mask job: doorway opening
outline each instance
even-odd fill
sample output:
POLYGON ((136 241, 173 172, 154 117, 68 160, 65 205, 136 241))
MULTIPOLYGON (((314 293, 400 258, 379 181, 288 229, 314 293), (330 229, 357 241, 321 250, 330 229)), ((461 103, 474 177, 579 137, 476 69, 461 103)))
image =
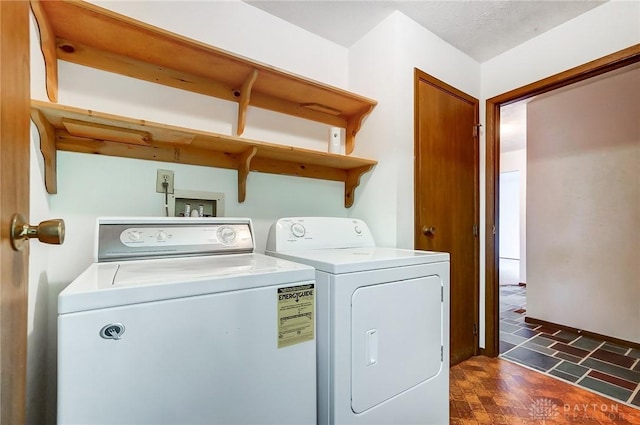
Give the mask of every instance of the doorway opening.
POLYGON ((519 88, 487 100, 486 105, 486 143, 487 147, 486 156, 486 234, 495 236, 486 238, 485 251, 486 255, 485 298, 485 346, 484 354, 496 357, 499 353, 499 267, 500 191, 500 151, 501 139, 500 134, 501 108, 521 101, 525 101, 539 95, 621 68, 640 62, 640 44, 628 48, 561 73, 519 88))
MULTIPOLYGON (((518 248, 510 245, 518 232, 509 226, 514 220, 508 198, 515 198, 513 183, 515 171, 508 172, 502 142, 507 140, 501 130, 498 188, 498 277, 500 300, 500 357, 572 383, 588 390, 600 392, 622 402, 640 405, 638 382, 617 381, 602 360, 610 363, 615 356, 616 373, 624 374, 637 363, 637 328, 620 319, 637 313, 637 305, 627 305, 617 299, 636 299, 637 262, 625 260, 625 252, 638 252, 639 239, 629 238, 628 229, 638 226, 638 163, 634 160, 640 147, 637 119, 640 103, 637 96, 629 95, 640 90, 640 62, 567 87, 538 96, 527 104, 527 134, 526 167, 528 176, 526 218, 530 232, 527 236, 528 287, 525 302, 504 311, 505 300, 517 296, 512 293, 504 294, 503 269, 505 257, 518 255, 518 248), (606 222, 607 237, 593 243, 593 229, 606 222), (615 264, 611 269, 593 268, 593 251, 611 256, 599 259, 599 265, 615 264)), ((504 116, 503 105, 498 112, 504 116)))

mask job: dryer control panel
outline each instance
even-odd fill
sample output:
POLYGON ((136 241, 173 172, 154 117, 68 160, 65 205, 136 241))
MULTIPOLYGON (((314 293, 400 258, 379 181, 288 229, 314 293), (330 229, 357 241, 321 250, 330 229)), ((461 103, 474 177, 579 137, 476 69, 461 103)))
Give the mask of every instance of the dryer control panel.
POLYGON ((278 252, 294 250, 322 249, 369 247, 375 246, 375 242, 367 225, 364 221, 358 219, 334 217, 290 217, 279 219, 271 226, 267 243, 266 251, 274 251, 278 252))
POLYGON ((98 218, 95 257, 97 262, 185 256, 243 253, 253 252, 254 244, 252 227, 250 219, 207 218, 181 219, 169 218, 98 218))

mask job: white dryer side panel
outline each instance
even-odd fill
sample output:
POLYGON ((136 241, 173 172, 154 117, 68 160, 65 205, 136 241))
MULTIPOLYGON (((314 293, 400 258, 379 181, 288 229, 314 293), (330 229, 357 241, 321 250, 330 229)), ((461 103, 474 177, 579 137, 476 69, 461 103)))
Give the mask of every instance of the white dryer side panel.
POLYGON ((443 317, 441 296, 442 292, 442 283, 439 276, 428 276, 415 279, 358 288, 353 294, 352 299, 351 323, 352 331, 352 368, 351 372, 352 408, 355 413, 361 413, 419 384, 436 375, 442 367, 442 347, 443 317))
POLYGON ((58 362, 58 424, 65 424, 252 424, 316 424, 316 386, 315 339, 278 349, 278 286, 258 288, 59 315, 58 362), (109 323, 121 323, 125 328, 120 340, 105 339, 100 336, 101 329, 109 323))

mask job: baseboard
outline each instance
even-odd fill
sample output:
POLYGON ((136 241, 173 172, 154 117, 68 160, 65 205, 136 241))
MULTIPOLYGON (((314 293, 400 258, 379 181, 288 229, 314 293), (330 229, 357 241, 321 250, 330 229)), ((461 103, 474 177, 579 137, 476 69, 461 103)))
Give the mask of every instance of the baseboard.
POLYGON ((518 286, 526 287, 528 285, 524 282, 520 282, 519 281, 518 286))
POLYGON ((633 342, 617 338, 588 331, 567 326, 530 317, 531 316, 526 316, 524 319, 526 323, 549 326, 557 328, 561 330, 569 331, 586 337, 603 340, 604 341, 633 348, 640 350, 640 343, 633 342))

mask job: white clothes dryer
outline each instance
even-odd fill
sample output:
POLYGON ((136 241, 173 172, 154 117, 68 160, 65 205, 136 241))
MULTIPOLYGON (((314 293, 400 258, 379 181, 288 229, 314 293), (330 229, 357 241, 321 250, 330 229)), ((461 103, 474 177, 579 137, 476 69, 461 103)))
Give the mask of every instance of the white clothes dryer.
POLYGON ((316 360, 314 271, 311 267, 255 253, 252 225, 250 219, 204 218, 111 218, 98 220, 96 244, 96 262, 59 294, 58 305, 58 424, 316 424, 316 360))
POLYGON ((367 225, 360 219, 313 217, 280 218, 270 229, 266 254, 310 265, 316 268, 318 351, 318 424, 394 424, 444 425, 449 423, 449 253, 441 253, 377 247, 367 225))

